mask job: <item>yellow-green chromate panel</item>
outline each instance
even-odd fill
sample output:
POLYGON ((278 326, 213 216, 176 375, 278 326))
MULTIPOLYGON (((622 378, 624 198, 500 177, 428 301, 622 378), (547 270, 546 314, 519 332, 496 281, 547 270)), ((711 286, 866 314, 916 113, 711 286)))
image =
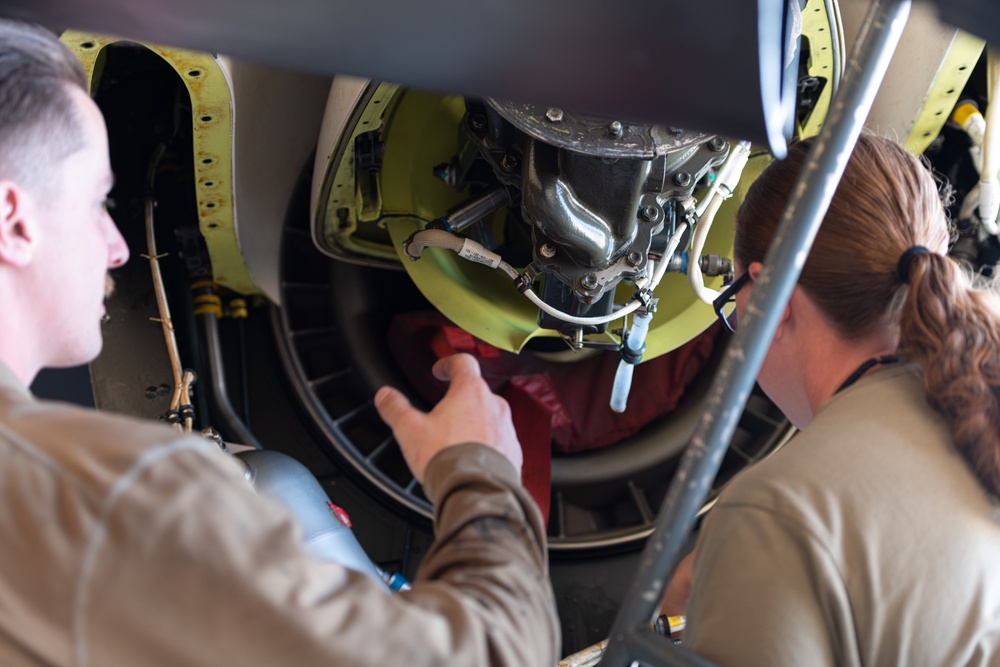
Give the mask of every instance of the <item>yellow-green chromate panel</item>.
MULTIPOLYGON (((205 239, 212 265, 214 282, 244 295, 260 294, 251 278, 236 238, 232 180, 233 168, 233 108, 230 82, 214 57, 206 54, 147 44, 141 45, 163 58, 178 74, 189 92, 192 108, 194 167, 200 231, 205 239)), ((89 78, 92 91, 101 71, 102 60, 99 56, 107 46, 123 40, 115 38, 68 31, 61 36, 62 40, 80 59, 89 78)))
POLYGON ((958 30, 924 99, 924 103, 916 117, 904 144, 909 151, 917 155, 922 154, 940 133, 954 108, 985 46, 985 41, 958 30))

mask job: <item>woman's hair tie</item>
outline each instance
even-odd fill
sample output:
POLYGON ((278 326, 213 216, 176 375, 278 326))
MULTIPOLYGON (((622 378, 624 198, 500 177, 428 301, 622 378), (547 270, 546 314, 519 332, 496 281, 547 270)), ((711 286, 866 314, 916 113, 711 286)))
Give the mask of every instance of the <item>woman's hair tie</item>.
POLYGON ((897 273, 899 278, 902 283, 909 283, 909 278, 910 264, 914 257, 918 255, 931 252, 928 248, 920 245, 914 245, 905 251, 900 257, 897 264, 897 273))

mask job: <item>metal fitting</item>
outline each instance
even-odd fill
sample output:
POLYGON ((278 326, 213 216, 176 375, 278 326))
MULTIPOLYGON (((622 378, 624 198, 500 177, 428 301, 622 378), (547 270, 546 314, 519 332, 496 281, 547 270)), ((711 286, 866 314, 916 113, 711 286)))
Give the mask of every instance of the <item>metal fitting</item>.
POLYGON ((611 122, 607 127, 607 132, 609 136, 616 138, 620 138, 623 134, 623 127, 622 123, 616 120, 611 122))
POLYGON ((711 139, 708 143, 710 150, 717 152, 721 152, 725 149, 727 144, 726 140, 721 137, 717 136, 711 139))
POLYGON ((640 264, 642 260, 642 253, 636 250, 633 250, 628 253, 626 260, 628 264, 634 267, 640 264))
POLYGON ((682 171, 675 174, 673 179, 675 184, 680 187, 686 187, 690 185, 692 180, 691 175, 687 172, 682 171))
POLYGON ((598 286, 598 279, 595 273, 588 273, 584 275, 580 280, 581 286, 588 290, 592 290, 598 286))
POLYGON ((563 111, 558 108, 548 108, 546 112, 546 117, 549 121, 554 122, 559 122, 563 120, 563 111))
POLYGON ((541 245, 539 249, 539 253, 543 258, 550 259, 556 255, 556 248, 550 244, 546 243, 541 245))

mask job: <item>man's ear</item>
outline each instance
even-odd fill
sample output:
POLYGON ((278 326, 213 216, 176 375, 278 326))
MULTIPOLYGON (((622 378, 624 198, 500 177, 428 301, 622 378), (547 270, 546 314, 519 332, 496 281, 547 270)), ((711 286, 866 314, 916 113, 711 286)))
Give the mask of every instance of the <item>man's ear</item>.
POLYGON ((0 181, 0 263, 22 268, 30 263, 34 255, 37 241, 36 234, 36 222, 32 213, 28 195, 21 187, 10 181, 0 181))

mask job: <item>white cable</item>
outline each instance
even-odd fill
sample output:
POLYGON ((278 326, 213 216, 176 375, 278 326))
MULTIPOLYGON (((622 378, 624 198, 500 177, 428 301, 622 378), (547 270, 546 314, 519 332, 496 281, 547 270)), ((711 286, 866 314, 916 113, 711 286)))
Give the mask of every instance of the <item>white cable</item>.
POLYGON ((533 290, 529 289, 523 293, 529 300, 542 310, 555 317, 569 323, 584 326, 604 324, 613 321, 633 312, 642 306, 641 300, 634 299, 618 310, 605 316, 589 317, 580 317, 571 315, 558 310, 541 300, 533 290))
POLYGON ((719 172, 715 182, 697 208, 699 219, 690 250, 687 271, 689 283, 696 296, 705 303, 712 303, 720 292, 704 287, 704 279, 699 260, 714 218, 723 202, 731 196, 749 159, 751 143, 747 141, 740 141, 734 147, 719 172))
POLYGON ((724 195, 722 199, 729 199, 749 159, 751 143, 747 141, 740 141, 734 145, 730 154, 718 172, 715 180, 696 208, 699 218, 703 217, 712 199, 722 191, 724 195))
POLYGON ((721 294, 713 289, 705 287, 703 274, 699 261, 714 217, 724 201, 724 197, 716 196, 708 208, 705 215, 697 225, 688 258, 687 274, 689 284, 697 297, 705 303, 711 303, 721 294))
MULTIPOLYGON (((443 248, 451 250, 466 259, 502 270, 514 280, 520 277, 516 269, 506 262, 497 254, 486 249, 480 244, 470 239, 460 237, 443 230, 424 230, 414 234, 403 249, 412 259, 419 259, 426 248, 443 248)), ((542 301, 530 288, 523 292, 528 299, 543 311, 556 318, 572 324, 587 326, 604 324, 615 320, 635 311, 643 304, 637 299, 614 312, 603 316, 591 317, 578 317, 563 312, 542 301)))

